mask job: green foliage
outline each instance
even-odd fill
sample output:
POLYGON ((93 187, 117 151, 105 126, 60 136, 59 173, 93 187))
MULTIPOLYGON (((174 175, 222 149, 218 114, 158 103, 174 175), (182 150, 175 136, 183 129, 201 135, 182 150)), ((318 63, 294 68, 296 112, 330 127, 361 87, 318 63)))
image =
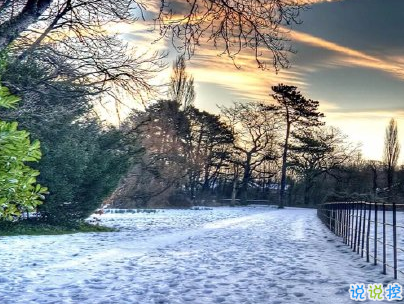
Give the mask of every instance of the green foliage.
POLYGON ((55 225, 42 221, 35 219, 28 220, 24 220, 11 222, 0 222, 0 236, 30 235, 56 235, 89 232, 110 232, 115 231, 115 229, 98 225, 94 225, 83 222, 76 223, 73 225, 66 225, 65 223, 61 225, 55 225))
POLYGON ((65 222, 81 220, 89 216, 95 209, 99 208, 102 202, 116 187, 122 175, 126 172, 129 162, 128 153, 121 147, 124 147, 123 137, 119 131, 112 128, 104 130, 94 121, 83 123, 73 123, 69 125, 60 125, 57 129, 49 125, 40 130, 39 136, 43 143, 44 157, 39 167, 42 173, 41 180, 49 186, 50 193, 45 204, 38 209, 50 222, 65 222))
MULTIPOLYGON (((40 145, 39 141, 30 142, 29 133, 23 130, 18 130, 18 122, 8 122, 0 120, 0 219, 11 220, 19 216, 24 212, 30 212, 35 210, 37 206, 41 204, 47 189, 36 183, 36 179, 40 172, 30 167, 25 163, 39 161, 41 157, 40 145)), ((14 108, 19 100, 19 98, 11 94, 7 88, 0 86, 0 107, 7 108, 14 108)))
POLYGON ((12 95, 6 87, 2 86, 0 86, 0 107, 6 108, 7 109, 11 108, 15 108, 17 104, 20 100, 21 99, 16 96, 12 95))
POLYGON ((38 138, 41 142, 43 156, 40 163, 35 164, 35 168, 40 171, 41 175, 38 180, 49 187, 49 193, 44 204, 40 206, 39 210, 49 223, 55 224, 80 222, 100 206, 102 202, 115 188, 121 176, 126 170, 129 158, 121 132, 112 128, 107 128, 89 114, 92 110, 91 97, 94 93, 90 87, 80 84, 74 83, 62 77, 48 66, 35 60, 27 61, 14 60, 7 65, 2 74, 4 81, 11 84, 14 89, 18 89, 22 98, 21 106, 14 110, 5 110, 0 116, 12 120, 18 120, 23 127, 30 130, 33 137, 38 138))

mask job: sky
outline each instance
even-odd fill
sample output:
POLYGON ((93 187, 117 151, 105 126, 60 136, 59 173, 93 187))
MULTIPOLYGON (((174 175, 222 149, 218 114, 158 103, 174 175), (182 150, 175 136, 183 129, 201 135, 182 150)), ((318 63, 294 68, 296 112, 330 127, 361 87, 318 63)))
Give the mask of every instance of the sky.
MULTIPOLYGON (((195 79, 197 107, 210 112, 218 112, 217 105, 231 106, 232 102, 257 100, 270 102, 271 86, 280 83, 297 86, 305 97, 320 101, 320 109, 326 116, 325 120, 327 124, 340 128, 353 143, 361 143, 363 156, 368 159, 382 159, 385 129, 390 119, 395 118, 398 122, 400 140, 404 143, 404 36, 402 32, 404 21, 401 14, 404 10, 404 0, 313 0, 313 4, 299 15, 302 23, 294 26, 289 34, 292 46, 296 53, 290 55, 291 67, 278 73, 273 70, 262 71, 258 69, 256 63, 247 56, 240 56, 238 62, 241 66, 238 70, 229 59, 219 55, 220 51, 211 46, 200 47, 188 63, 188 71, 195 79)), ((166 40, 153 43, 155 38, 138 23, 136 27, 122 28, 125 39, 142 48, 166 49, 170 51, 169 61, 175 58, 175 53, 166 40)), ((170 69, 165 72, 169 78, 170 69)))

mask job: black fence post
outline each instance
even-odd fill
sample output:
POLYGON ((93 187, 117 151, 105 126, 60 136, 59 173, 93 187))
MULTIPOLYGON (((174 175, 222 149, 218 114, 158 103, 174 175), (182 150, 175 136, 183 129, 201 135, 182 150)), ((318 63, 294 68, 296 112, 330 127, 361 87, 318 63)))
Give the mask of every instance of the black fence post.
POLYGON ((371 220, 371 210, 372 205, 370 202, 369 204, 368 220, 367 225, 367 233, 366 240, 367 238, 366 247, 366 258, 367 262, 370 262, 370 254, 369 252, 370 248, 369 244, 370 240, 370 230, 371 224, 370 226, 371 220))
POLYGON ((346 243, 349 247, 349 243, 351 238, 351 204, 349 203, 347 203, 347 214, 348 224, 348 228, 346 234, 346 243))
POLYGON ((386 271, 386 206, 384 202, 383 203, 382 207, 383 213, 383 274, 384 274, 388 273, 386 271))
POLYGON ((332 204, 332 206, 334 213, 333 226, 333 230, 334 234, 337 234, 338 222, 338 217, 337 219, 338 213, 337 206, 334 204, 332 204))
POLYGON ((342 231, 343 241, 345 244, 346 232, 346 224, 347 226, 346 217, 346 207, 344 203, 340 203, 342 204, 342 218, 343 222, 342 231))
POLYGON ((338 209, 336 204, 333 204, 334 216, 334 231, 333 231, 335 235, 338 235, 338 209))
POLYGON ((361 256, 363 259, 364 253, 364 242, 365 238, 366 218, 366 202, 362 202, 363 208, 363 219, 362 234, 361 251, 361 256))
POLYGON ((343 232, 344 226, 343 227, 344 222, 343 211, 343 207, 342 203, 339 204, 340 216, 340 234, 341 238, 343 236, 343 232))
POLYGON ((374 220, 375 224, 374 229, 374 265, 377 265, 377 259, 378 251, 377 253, 378 241, 378 204, 379 203, 375 202, 375 213, 374 220))
POLYGON ((339 233, 340 220, 339 215, 339 205, 337 204, 335 205, 336 213, 336 226, 335 233, 338 237, 339 233))
POLYGON ((340 236, 343 237, 344 235, 344 223, 345 225, 344 216, 344 207, 342 203, 340 203, 340 215, 341 215, 340 236))
POLYGON ((335 206, 337 209, 337 231, 336 235, 340 236, 341 234, 341 209, 339 204, 336 204, 335 206))
POLYGON ((332 224, 331 226, 332 218, 332 213, 333 213, 331 208, 326 208, 328 209, 329 221, 329 228, 332 232, 332 224))
POLYGON ((344 212, 345 211, 344 215, 345 219, 344 222, 345 220, 344 237, 344 243, 347 244, 348 242, 347 238, 349 227, 348 209, 348 206, 345 202, 344 212))
POLYGON ((397 228, 404 228, 397 224, 397 206, 404 206, 404 204, 397 204, 396 201, 390 200, 386 202, 368 202, 364 201, 354 202, 339 202, 322 204, 317 210, 317 214, 319 218, 336 236, 340 236, 343 242, 352 248, 352 250, 364 258, 366 251, 366 261, 370 263, 370 258, 373 257, 373 265, 383 263, 382 273, 387 275, 387 267, 393 268, 394 274, 394 279, 398 280, 398 272, 403 273, 401 269, 398 269, 398 250, 404 250, 398 247, 397 236, 397 228), (387 242, 387 237, 391 237, 389 230, 392 225, 392 233, 393 243, 387 242), (387 261, 387 252, 391 246, 393 254, 389 251, 389 264, 387 261), (373 238, 371 237, 372 221, 374 224, 373 238), (378 249, 381 250, 382 258, 378 258, 378 249), (378 222, 380 211, 382 214, 382 221, 378 222), (392 213, 392 224, 390 221, 390 210, 392 213), (371 239, 373 239, 373 247, 371 250, 371 239), (372 219, 372 213, 374 212, 374 221, 372 219), (380 249, 379 241, 383 247, 380 249), (389 222, 385 217, 389 216, 389 222), (390 264, 393 257, 393 265, 390 264), (373 249, 373 256, 370 251, 373 249), (385 211, 389 211, 387 215, 385 211), (380 233, 380 226, 382 230, 380 233), (374 211, 372 209, 374 205, 374 211))
POLYGON ((337 225, 336 219, 337 215, 337 211, 335 207, 335 204, 332 204, 331 207, 333 211, 333 215, 332 228, 333 228, 332 230, 335 235, 336 231, 336 225, 337 227, 336 223, 337 225))
POLYGON ((351 249, 353 249, 354 241, 354 223, 355 217, 354 219, 355 212, 354 205, 351 201, 350 205, 351 213, 350 211, 351 215, 351 236, 350 245, 351 249))
POLYGON ((358 210, 359 220, 358 232, 357 247, 357 254, 359 254, 360 250, 361 240, 361 236, 362 230, 361 232, 362 224, 362 212, 363 214, 362 202, 358 202, 357 205, 360 210, 360 213, 358 210))
POLYGON ((394 200, 392 205, 393 211, 393 249, 394 267, 394 279, 397 279, 397 257, 397 229, 396 224, 397 226, 396 219, 396 204, 394 200))
MULTIPOLYGON (((355 218, 356 218, 355 223, 355 227, 354 244, 353 251, 356 252, 357 245, 358 241, 358 228, 359 212, 359 208, 357 202, 354 206, 354 207, 356 210, 356 214, 355 218)), ((354 213, 355 215, 355 212, 354 213)))

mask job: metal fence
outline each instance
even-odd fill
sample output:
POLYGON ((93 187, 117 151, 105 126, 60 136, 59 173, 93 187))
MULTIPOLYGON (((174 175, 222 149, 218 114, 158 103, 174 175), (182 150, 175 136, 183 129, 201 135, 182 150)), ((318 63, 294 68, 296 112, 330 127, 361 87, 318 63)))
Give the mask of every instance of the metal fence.
POLYGON ((341 237, 344 243, 351 247, 353 251, 365 258, 367 262, 372 262, 374 265, 381 264, 383 268, 383 274, 387 274, 387 268, 392 269, 395 280, 400 275, 404 275, 404 239, 400 239, 399 236, 404 234, 404 227, 396 223, 404 223, 404 212, 397 212, 397 209, 404 210, 404 204, 364 202, 348 202, 326 203, 319 206, 317 212, 319 219, 335 234, 341 237))

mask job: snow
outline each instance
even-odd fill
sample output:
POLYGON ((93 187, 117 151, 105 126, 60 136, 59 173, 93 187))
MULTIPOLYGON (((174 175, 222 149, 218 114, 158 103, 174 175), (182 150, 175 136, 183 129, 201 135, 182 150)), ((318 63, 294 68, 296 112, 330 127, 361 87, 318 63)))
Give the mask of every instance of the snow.
POLYGON ((270 304, 295 303, 353 303, 349 296, 349 283, 384 283, 393 282, 391 275, 381 275, 381 267, 367 263, 336 237, 317 219, 315 210, 291 208, 281 210, 257 206, 241 208, 214 208, 210 210, 160 210, 154 213, 118 214, 105 214, 101 216, 102 224, 121 228, 117 233, 94 233, 54 236, 25 236, 0 238, 0 304, 17 303, 137 303, 142 304, 161 303, 190 303, 194 304, 225 303, 234 304, 239 303, 270 304))

